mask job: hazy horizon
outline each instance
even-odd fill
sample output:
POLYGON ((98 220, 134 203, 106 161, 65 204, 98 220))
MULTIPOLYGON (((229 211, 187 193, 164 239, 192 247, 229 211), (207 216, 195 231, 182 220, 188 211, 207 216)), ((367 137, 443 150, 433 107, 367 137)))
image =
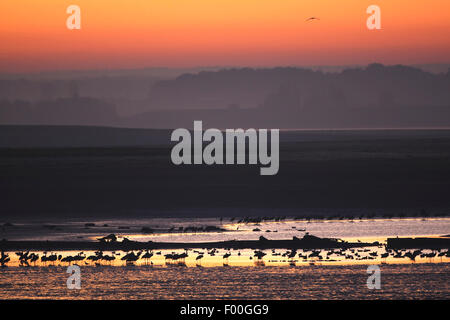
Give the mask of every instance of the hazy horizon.
MULTIPOLYGON (((183 67, 169 66, 143 66, 132 68, 127 67, 119 68, 96 68, 74 69, 46 69, 28 72, 16 71, 8 72, 0 71, 0 80, 14 79, 18 78, 43 79, 62 79, 82 77, 110 76, 133 75, 157 75, 169 78, 178 76, 187 73, 196 73, 204 71, 214 71, 230 69, 244 69, 248 68, 255 69, 290 68, 308 69, 330 73, 340 72, 346 69, 359 68, 364 68, 371 64, 380 63, 377 61, 369 61, 368 63, 362 64, 330 65, 326 64, 320 65, 284 64, 264 65, 209 65, 207 66, 195 65, 183 67)), ((436 74, 449 72, 450 66, 450 61, 448 62, 427 63, 415 64, 400 63, 382 64, 388 66, 403 65, 419 69, 425 72, 436 74)))
POLYGON ((17 76, 0 80, 0 124, 31 125, 80 125, 140 128, 164 128, 191 127, 194 120, 203 120, 207 126, 219 128, 248 127, 277 127, 281 129, 358 128, 426 128, 450 126, 450 72, 433 73, 416 67, 397 65, 390 66, 375 63, 362 67, 333 67, 300 68, 294 67, 257 68, 164 69, 115 70, 38 74, 27 77, 17 76))

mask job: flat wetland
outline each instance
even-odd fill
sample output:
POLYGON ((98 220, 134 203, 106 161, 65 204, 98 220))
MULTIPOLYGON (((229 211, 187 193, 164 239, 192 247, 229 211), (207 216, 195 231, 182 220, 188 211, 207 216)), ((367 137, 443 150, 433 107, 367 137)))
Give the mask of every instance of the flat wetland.
POLYGON ((399 214, 418 214, 423 209, 430 213, 447 213, 450 206, 450 135, 448 130, 410 130, 364 131, 281 132, 280 169, 276 176, 259 176, 259 165, 210 166, 202 165, 172 165, 170 158, 170 146, 46 148, 0 148, 0 192, 2 196, 2 217, 26 218, 112 217, 203 217, 269 215, 336 215, 389 212, 399 214))
POLYGON ((2 197, 0 220, 0 240, 99 243, 98 239, 113 234, 119 241, 156 244, 154 249, 116 250, 58 250, 24 249, 4 252, 9 255, 7 266, 0 269, 0 299, 28 298, 129 299, 444 299, 450 298, 448 248, 414 248, 390 250, 386 245, 387 238, 422 237, 447 240, 450 233, 450 130, 327 130, 321 131, 287 131, 281 133, 280 170, 276 176, 259 176, 259 166, 174 166, 170 160, 170 145, 71 147, 28 146, 23 142, 20 148, 4 147, 0 149, 0 193, 2 197), (195 244, 232 241, 286 241, 307 236, 335 239, 362 245, 349 248, 300 248, 228 247, 213 248, 195 244), (379 264, 382 274, 382 290, 367 290, 367 265, 379 264), (82 290, 68 290, 66 267, 72 264, 81 265, 82 290), (181 248, 156 248, 163 243, 181 243, 181 248), (39 259, 31 263, 30 254, 38 255, 39 259), (258 221, 254 217, 266 217, 258 221))

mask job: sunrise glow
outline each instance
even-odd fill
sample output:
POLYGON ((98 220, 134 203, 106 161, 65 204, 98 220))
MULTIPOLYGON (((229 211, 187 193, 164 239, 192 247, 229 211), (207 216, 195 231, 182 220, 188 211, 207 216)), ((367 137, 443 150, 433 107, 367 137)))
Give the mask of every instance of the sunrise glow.
POLYGON ((209 0, 139 1, 73 0, 69 1, 49 0, 42 1, 19 0, 0 3, 0 72, 25 72, 30 71, 105 68, 130 68, 160 66, 195 66, 218 65, 226 66, 321 65, 363 64, 375 61, 386 63, 446 63, 450 54, 450 3, 445 0, 413 1, 399 0, 393 1, 379 0, 375 3, 381 8, 382 30, 369 31, 366 26, 367 7, 375 2, 366 0, 325 1, 286 0, 282 1, 264 0, 209 0), (68 30, 65 25, 67 17, 66 8, 72 4, 77 4, 81 9, 82 30, 68 30), (321 18, 315 21, 304 21, 311 16, 321 18))

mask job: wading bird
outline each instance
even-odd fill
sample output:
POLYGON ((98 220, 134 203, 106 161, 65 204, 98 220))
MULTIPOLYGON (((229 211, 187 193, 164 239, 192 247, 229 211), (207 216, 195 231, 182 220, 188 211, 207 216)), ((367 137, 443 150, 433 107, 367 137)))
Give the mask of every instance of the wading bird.
POLYGON ((0 265, 1 267, 5 267, 6 265, 10 260, 9 255, 4 253, 4 251, 1 251, 0 260, 0 265))
POLYGON ((148 249, 145 254, 142 257, 142 259, 145 259, 145 263, 147 266, 150 260, 153 255, 153 252, 149 252, 148 249))
POLYGON ((267 254, 262 251, 258 250, 257 250, 255 251, 254 252, 254 256, 258 258, 259 259, 261 259, 267 254))

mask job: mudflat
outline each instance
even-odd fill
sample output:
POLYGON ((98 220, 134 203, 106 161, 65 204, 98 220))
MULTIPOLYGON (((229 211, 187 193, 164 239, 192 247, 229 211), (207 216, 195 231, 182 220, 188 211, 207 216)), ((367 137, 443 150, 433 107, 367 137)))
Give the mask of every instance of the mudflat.
POLYGON ((86 147, 37 147, 0 149, 0 192, 2 196, 1 217, 78 217, 95 215, 96 217, 185 215, 196 216, 244 216, 268 210, 273 215, 321 214, 325 211, 346 214, 353 211, 377 212, 388 209, 396 213, 447 212, 450 207, 450 135, 448 130, 363 131, 280 132, 280 170, 275 176, 260 176, 256 166, 234 165, 227 166, 209 165, 175 166, 170 159, 171 145, 148 146, 86 147))

